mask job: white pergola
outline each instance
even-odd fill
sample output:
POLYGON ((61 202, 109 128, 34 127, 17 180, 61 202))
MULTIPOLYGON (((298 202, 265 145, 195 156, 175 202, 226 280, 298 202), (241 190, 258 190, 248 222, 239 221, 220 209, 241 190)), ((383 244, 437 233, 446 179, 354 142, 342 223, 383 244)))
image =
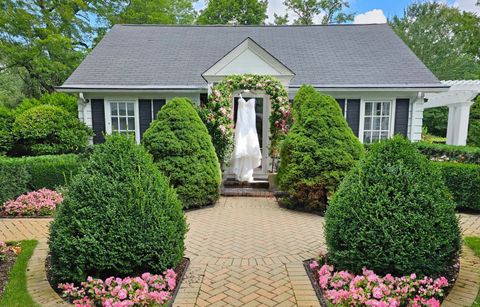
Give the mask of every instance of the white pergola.
POLYGON ((450 86, 449 90, 445 92, 435 93, 426 93, 425 97, 427 101, 424 104, 424 109, 446 106, 449 108, 448 124, 447 129, 447 144, 461 146, 466 144, 468 132, 470 108, 474 102, 474 100, 480 92, 480 80, 449 80, 447 81, 442 81, 443 84, 450 86))

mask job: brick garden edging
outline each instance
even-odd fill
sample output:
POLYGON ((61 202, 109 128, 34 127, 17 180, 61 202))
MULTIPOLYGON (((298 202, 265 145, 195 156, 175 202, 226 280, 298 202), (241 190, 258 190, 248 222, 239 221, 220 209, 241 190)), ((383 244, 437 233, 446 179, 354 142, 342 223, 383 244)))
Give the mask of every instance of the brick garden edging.
POLYGON ((463 246, 462 255, 460 259, 460 271, 456 282, 450 293, 442 304, 442 307, 456 307, 461 306, 470 307, 475 300, 480 287, 480 259, 476 257, 471 249, 467 246, 463 246))
POLYGON ((42 306, 72 306, 65 302, 51 287, 47 279, 45 268, 45 259, 47 258, 48 248, 47 239, 44 238, 39 240, 33 254, 28 263, 27 272, 27 289, 33 300, 42 306))

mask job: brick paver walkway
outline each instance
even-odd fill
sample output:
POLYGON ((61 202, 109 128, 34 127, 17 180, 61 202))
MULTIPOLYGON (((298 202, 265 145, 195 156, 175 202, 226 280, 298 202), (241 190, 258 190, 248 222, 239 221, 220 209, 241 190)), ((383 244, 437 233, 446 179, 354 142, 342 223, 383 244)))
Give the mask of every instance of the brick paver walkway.
MULTIPOLYGON (((186 256, 191 259, 191 264, 176 300, 173 306, 218 306, 222 305, 237 306, 243 305, 252 306, 318 306, 318 302, 302 265, 303 260, 313 257, 324 247, 323 228, 323 218, 316 215, 292 211, 280 208, 272 198, 222 198, 215 207, 187 212, 187 218, 190 228, 186 241, 186 256)), ((56 306, 59 301, 55 293, 49 290, 44 275, 44 259, 47 250, 46 241, 50 219, 0 219, 0 240, 39 239, 39 245, 29 263, 28 288, 35 300, 46 306, 56 306)), ((462 269, 458 282, 450 295, 454 299, 445 302, 458 302, 454 297, 471 295, 478 289, 478 258, 473 257, 472 251, 466 250, 462 257, 462 269)), ((473 235, 480 236, 480 215, 468 214, 459 214, 464 235, 473 235)), ((462 304, 469 303, 463 300, 462 304)))
POLYGON ((240 198, 230 197, 221 199, 215 207, 186 213, 190 229, 186 241, 187 249, 186 256, 191 259, 191 266, 173 306, 220 306, 224 305, 235 306, 245 305, 252 306, 319 306, 318 302, 302 265, 303 260, 314 257, 324 247, 323 218, 316 215, 292 211, 280 208, 273 198, 240 198))

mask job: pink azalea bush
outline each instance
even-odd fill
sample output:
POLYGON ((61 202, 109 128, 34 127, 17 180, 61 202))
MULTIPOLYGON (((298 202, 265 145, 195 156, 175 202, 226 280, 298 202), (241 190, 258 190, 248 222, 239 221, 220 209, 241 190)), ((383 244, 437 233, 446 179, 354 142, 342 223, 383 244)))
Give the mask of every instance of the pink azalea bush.
POLYGON ((169 269, 162 275, 155 275, 147 272, 138 277, 127 277, 123 278, 110 277, 104 280, 88 277, 87 281, 81 283, 81 287, 77 287, 72 283, 59 284, 59 289, 63 290, 63 296, 75 304, 76 307, 87 307, 94 306, 115 307, 138 306, 166 306, 172 298, 172 293, 176 286, 176 274, 173 270, 169 269))
POLYGON ((55 212, 56 208, 63 200, 63 198, 61 194, 55 191, 44 188, 37 191, 33 191, 26 194, 20 195, 17 199, 8 201, 3 204, 3 215, 12 216, 43 216, 50 215, 55 212))
POLYGON ((444 277, 433 279, 428 277, 418 278, 414 273, 409 276, 395 277, 389 274, 382 276, 378 276, 373 271, 363 268, 363 275, 355 275, 347 271, 335 271, 332 265, 324 264, 321 267, 317 261, 312 261, 309 266, 316 274, 317 281, 323 291, 325 298, 334 304, 342 306, 355 306, 359 305, 379 307, 398 307, 402 306, 421 307, 425 306, 434 307, 440 307, 440 300, 444 295, 444 289, 449 285, 448 280, 444 277))

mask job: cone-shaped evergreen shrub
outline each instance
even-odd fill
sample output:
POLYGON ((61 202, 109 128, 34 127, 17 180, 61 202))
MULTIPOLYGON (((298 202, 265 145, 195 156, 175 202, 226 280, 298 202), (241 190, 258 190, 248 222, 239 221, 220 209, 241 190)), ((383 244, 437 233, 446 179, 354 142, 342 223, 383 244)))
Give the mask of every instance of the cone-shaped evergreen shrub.
POLYGON ((77 282, 84 281, 88 275, 104 278, 109 276, 136 275, 144 272, 161 273, 167 268, 175 267, 181 260, 184 252, 184 238, 187 228, 180 202, 164 176, 155 166, 150 155, 143 148, 124 136, 115 135, 107 138, 105 143, 96 147, 89 161, 69 185, 67 194, 52 224, 49 242, 51 257, 51 273, 55 282, 77 282))
POLYGON ((159 112, 156 120, 152 123, 143 136, 143 143, 146 149, 152 154, 157 165, 164 174, 169 177, 171 183, 176 189, 177 193, 185 208, 200 207, 214 203, 219 197, 219 188, 221 180, 221 173, 219 163, 208 131, 190 101, 185 98, 173 98, 159 112))
POLYGON ((278 174, 278 183, 281 190, 287 192, 290 196, 282 199, 281 203, 292 208, 304 208, 323 212, 330 196, 335 190, 346 173, 363 154, 363 147, 348 125, 338 104, 333 97, 321 94, 312 87, 303 85, 294 98, 293 114, 294 118, 294 125, 284 141, 280 155, 281 161, 278 174))
POLYGON ((329 259, 336 268, 360 273, 364 266, 382 275, 389 273, 397 275, 411 274, 435 276, 446 272, 456 260, 460 249, 460 235, 458 221, 454 211, 455 206, 440 175, 434 165, 418 152, 410 142, 402 137, 398 136, 390 140, 373 145, 364 159, 354 167, 344 180, 327 208, 325 228, 329 259))

